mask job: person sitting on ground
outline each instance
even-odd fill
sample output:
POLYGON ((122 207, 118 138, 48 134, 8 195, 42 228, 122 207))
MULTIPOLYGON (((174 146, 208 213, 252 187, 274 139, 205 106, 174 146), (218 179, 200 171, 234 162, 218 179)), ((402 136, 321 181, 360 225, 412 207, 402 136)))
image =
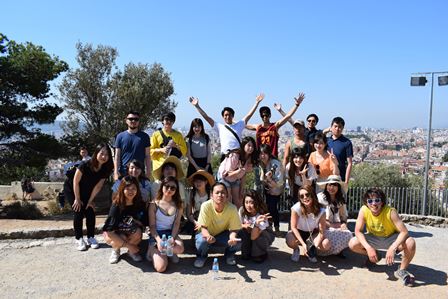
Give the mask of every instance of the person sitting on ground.
POLYGON ((319 255, 339 255, 342 259, 344 256, 342 252, 347 247, 349 242, 352 237, 352 233, 347 226, 348 213, 344 196, 345 192, 345 184, 338 175, 330 175, 326 181, 318 183, 324 186, 324 192, 318 193, 317 196, 319 200, 319 203, 326 207, 326 211, 325 215, 327 227, 324 235, 330 240, 331 244, 330 250, 321 254, 319 251, 319 255))
POLYGON ((193 234, 194 237, 194 231, 198 231, 200 227, 199 223, 197 222, 200 210, 201 205, 205 202, 210 199, 210 195, 211 187, 215 184, 215 180, 211 174, 204 170, 199 170, 194 173, 187 179, 190 186, 191 186, 190 197, 187 207, 187 217, 188 221, 185 225, 183 231, 188 234, 193 234))
POLYGON ((279 135, 278 131, 291 117, 295 113, 297 109, 300 105, 305 97, 304 93, 299 93, 299 95, 294 98, 295 104, 292 109, 279 120, 273 124, 271 121, 271 112, 270 107, 264 106, 259 109, 260 116, 262 120, 262 124, 247 124, 246 128, 250 130, 256 131, 256 136, 257 148, 259 148, 261 144, 270 144, 272 151, 272 155, 277 158, 278 156, 278 145, 279 135))
POLYGON ((238 233, 242 240, 241 249, 243 259, 251 259, 256 262, 262 262, 268 258, 268 249, 275 239, 275 236, 272 230, 269 222, 270 218, 266 205, 255 190, 249 190, 244 195, 244 200, 243 205, 239 210, 239 214, 242 225, 242 229, 238 233))
POLYGON ((205 133, 203 121, 199 117, 192 120, 189 132, 188 133, 185 138, 187 146, 187 157, 189 161, 187 172, 187 177, 189 177, 195 172, 201 169, 213 174, 211 162, 211 157, 212 155, 209 135, 205 133))
MULTIPOLYGON (((138 181, 142 199, 145 203, 149 203, 150 198, 151 194, 151 183, 145 174, 142 163, 138 160, 134 159, 130 161, 126 167, 126 171, 129 176, 135 177, 138 181)), ((121 179, 118 179, 111 188, 113 193, 111 198, 114 198, 117 192, 121 182, 121 179)))
POLYGON ((300 258, 300 247, 302 247, 305 255, 308 256, 309 261, 313 263, 317 262, 316 256, 318 250, 325 252, 331 248, 331 243, 325 236, 326 223, 324 215, 326 210, 319 203, 313 188, 311 185, 304 185, 299 190, 299 201, 291 209, 291 231, 287 232, 286 239, 287 246, 294 250, 290 260, 298 262, 300 258))
POLYGON ((207 114, 199 105, 199 99, 192 97, 189 98, 190 103, 196 108, 201 115, 210 125, 217 132, 220 139, 221 151, 221 163, 224 158, 226 154, 233 150, 241 148, 241 143, 242 133, 247 123, 250 119, 254 113, 259 104, 264 98, 264 94, 260 94, 256 96, 256 100, 254 105, 243 119, 235 123, 233 121, 235 115, 235 111, 230 107, 224 107, 221 113, 222 117, 224 121, 224 124, 215 121, 210 117, 207 114))
POLYGON ((163 179, 159 190, 155 199, 150 203, 149 210, 149 219, 151 236, 146 257, 148 261, 153 262, 154 269, 158 272, 164 272, 168 265, 168 257, 167 252, 163 252, 162 238, 164 234, 167 238, 172 237, 173 254, 170 258, 173 263, 178 263, 179 259, 177 255, 183 253, 184 249, 183 243, 179 237, 180 222, 183 212, 183 203, 180 197, 179 190, 179 185, 177 180, 174 176, 170 176, 163 179))
POLYGON ((163 163, 166 158, 170 156, 174 156, 180 159, 181 157, 186 155, 187 151, 187 146, 183 137, 181 133, 173 129, 173 124, 175 123, 176 117, 174 113, 170 112, 162 116, 162 121, 163 127, 158 130, 154 131, 150 139, 150 152, 151 158, 153 165, 153 169, 157 169, 163 163))
POLYGON ((208 255, 209 247, 216 244, 226 246, 224 257, 228 265, 236 265, 235 254, 240 248, 238 241, 237 234, 241 228, 241 224, 236 207, 232 204, 228 202, 228 192, 226 187, 223 183, 217 182, 212 187, 212 191, 211 200, 207 201, 202 204, 198 219, 198 222, 201 227, 195 238, 196 247, 197 251, 196 255, 197 257, 194 263, 194 267, 198 268, 202 268, 206 261, 208 255))
POLYGON ((276 158, 272 156, 272 152, 270 146, 267 144, 261 144, 259 151, 260 177, 260 181, 264 188, 264 195, 268 209, 273 221, 276 235, 280 236, 280 220, 278 208, 278 204, 284 191, 284 171, 281 162, 276 158))
POLYGON ((366 191, 363 197, 363 205, 360 210, 356 221, 355 232, 355 236, 350 240, 349 245, 350 249, 357 253, 368 256, 368 260, 372 263, 377 263, 381 258, 379 252, 380 250, 383 256, 386 250, 385 257, 387 265, 391 266, 394 262, 394 258, 396 253, 402 252, 401 264, 399 268, 395 273, 396 278, 401 279, 404 285, 412 285, 414 278, 407 270, 407 269, 415 254, 416 250, 416 244, 414 239, 410 237, 406 227, 395 209, 387 205, 385 193, 380 188, 371 188, 366 191), (364 235, 364 227, 368 231, 364 235))
POLYGON ((106 243, 112 246, 112 252, 109 261, 112 265, 119 261, 121 248, 128 248, 128 254, 134 261, 138 262, 142 260, 139 251, 139 244, 142 238, 142 232, 147 223, 147 216, 145 204, 142 200, 138 180, 134 177, 130 176, 126 176, 121 179, 116 195, 115 195, 107 218, 103 227, 103 233, 106 243))
POLYGON ((316 171, 311 163, 308 163, 307 154, 305 150, 300 148, 294 148, 291 153, 289 162, 286 166, 286 171, 288 179, 290 190, 290 195, 294 205, 298 199, 298 192, 299 188, 305 185, 313 185, 317 177, 316 171))

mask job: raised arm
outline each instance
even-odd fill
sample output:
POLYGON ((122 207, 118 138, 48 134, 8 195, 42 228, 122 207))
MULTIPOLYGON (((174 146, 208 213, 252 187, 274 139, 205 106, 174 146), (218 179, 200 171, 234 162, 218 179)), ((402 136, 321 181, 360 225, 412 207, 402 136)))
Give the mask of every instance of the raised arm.
MULTIPOLYGON (((286 114, 282 109, 282 108, 281 104, 277 103, 274 103, 273 107, 284 117, 286 114)), ((292 125, 294 125, 294 120, 293 120, 290 118, 286 120, 292 125)))
POLYGON ((257 108, 259 104, 264 98, 264 94, 263 93, 256 95, 256 100, 254 105, 245 117, 243 117, 243 121, 244 121, 246 125, 247 123, 253 115, 257 108))
POLYGON ((215 121, 210 117, 207 114, 199 105, 199 101, 198 99, 194 97, 190 97, 189 99, 190 103, 194 106, 205 120, 209 123, 211 127, 215 127, 214 126, 215 121))
POLYGON ((292 116, 296 111, 304 99, 305 98, 305 94, 300 92, 298 96, 294 98, 295 102, 295 104, 287 114, 283 115, 283 118, 276 122, 275 124, 277 128, 280 128, 282 126, 289 120, 293 123, 293 122, 291 119, 292 116))

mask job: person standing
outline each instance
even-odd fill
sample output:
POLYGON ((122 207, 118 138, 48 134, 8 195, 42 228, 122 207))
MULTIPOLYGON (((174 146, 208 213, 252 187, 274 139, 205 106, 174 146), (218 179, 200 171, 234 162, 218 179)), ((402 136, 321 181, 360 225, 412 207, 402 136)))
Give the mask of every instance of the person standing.
POLYGON ((352 167, 353 147, 351 141, 342 134, 345 126, 345 122, 343 118, 339 117, 335 117, 332 121, 331 126, 331 131, 332 135, 327 139, 328 143, 328 147, 331 152, 335 155, 338 161, 339 174, 347 186, 350 178, 352 167))
POLYGON ((176 117, 174 113, 170 112, 162 116, 162 122, 163 128, 156 131, 152 134, 151 139, 150 153, 153 164, 153 169, 157 169, 165 160, 169 156, 174 156, 179 159, 187 154, 187 146, 183 137, 181 133, 173 129, 173 124, 175 123, 176 117))
POLYGON ((210 139, 209 135, 205 133, 203 121, 199 117, 192 120, 189 131, 185 138, 187 146, 187 157, 189 161, 187 172, 187 177, 189 177, 195 172, 200 170, 204 170, 212 174, 213 174, 211 163, 211 157, 212 155, 211 150, 210 139))
POLYGON ((247 124, 246 127, 247 129, 256 131, 256 138, 257 148, 259 148, 261 144, 269 144, 272 150, 272 155, 278 159, 278 145, 279 135, 278 131, 292 116, 296 111, 305 97, 304 93, 300 93, 299 96, 294 98, 295 104, 293 108, 279 120, 273 124, 271 121, 271 112, 270 107, 264 106, 259 109, 260 116, 262 120, 262 124, 247 124))
POLYGON ((224 159, 226 154, 234 150, 240 149, 241 145, 242 133, 247 123, 253 115, 259 104, 264 98, 264 94, 260 94, 256 96, 256 100, 254 105, 245 117, 238 122, 234 123, 234 118, 235 112, 232 108, 228 107, 224 107, 221 113, 222 117, 224 121, 224 124, 215 121, 210 117, 207 114, 199 105, 199 99, 192 97, 190 97, 189 101, 198 111, 205 120, 209 123, 211 127, 215 129, 219 135, 221 147, 221 163, 224 159))
POLYGON ((91 160, 82 162, 77 168, 73 177, 67 177, 64 186, 65 197, 72 206, 74 213, 74 225, 75 237, 77 241, 77 249, 83 251, 87 249, 87 245, 94 249, 99 247, 98 243, 94 236, 95 230, 95 214, 93 201, 102 188, 105 181, 110 175, 113 169, 112 156, 109 146, 102 142, 96 147, 91 160), (87 235, 87 244, 83 238, 83 218, 86 217, 87 235))
POLYGON ((145 172, 149 180, 151 173, 150 142, 149 135, 139 129, 140 113, 131 110, 127 115, 126 122, 128 129, 120 133, 116 137, 114 147, 115 147, 114 168, 114 179, 115 181, 126 174, 126 166, 131 160, 136 159, 146 166, 145 172))

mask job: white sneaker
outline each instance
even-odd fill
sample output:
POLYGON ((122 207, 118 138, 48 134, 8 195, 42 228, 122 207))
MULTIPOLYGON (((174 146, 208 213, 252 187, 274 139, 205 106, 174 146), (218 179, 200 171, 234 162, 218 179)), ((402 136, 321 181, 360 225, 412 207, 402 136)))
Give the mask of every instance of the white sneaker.
POLYGON ((87 249, 86 244, 83 238, 79 238, 81 239, 76 240, 77 248, 77 250, 82 251, 88 250, 87 249))
POLYGON ((99 245, 96 239, 94 238, 96 237, 91 237, 87 239, 87 244, 93 249, 98 249, 99 247, 99 245))
POLYGON ((291 260, 294 262, 299 262, 300 258, 300 252, 298 248, 294 249, 294 250, 291 256, 291 260))
POLYGON ((116 250, 113 249, 110 257, 109 260, 110 263, 113 264, 117 263, 119 261, 120 253, 120 249, 116 250))

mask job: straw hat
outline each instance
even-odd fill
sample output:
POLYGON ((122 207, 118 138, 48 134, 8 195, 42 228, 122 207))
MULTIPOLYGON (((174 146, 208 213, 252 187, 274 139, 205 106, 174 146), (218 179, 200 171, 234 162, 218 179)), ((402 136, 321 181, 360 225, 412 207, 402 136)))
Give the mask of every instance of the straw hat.
POLYGON ((213 186, 215 184, 215 180, 213 176, 208 172, 204 170, 198 170, 190 176, 187 180, 189 184, 189 185, 193 186, 193 184, 195 176, 200 175, 204 177, 208 182, 210 186, 213 186))
POLYGON ((338 175, 332 175, 328 176, 327 180, 315 183, 320 186, 324 186, 328 184, 339 184, 343 191, 346 192, 346 186, 345 182, 342 181, 340 176, 338 175))
POLYGON ((162 176, 162 172, 163 166, 169 163, 171 163, 175 165, 177 171, 176 172, 176 179, 179 180, 185 177, 185 174, 182 168, 181 162, 180 161, 177 157, 173 156, 168 156, 164 161, 158 168, 153 171, 153 177, 158 180, 160 180, 162 176))

